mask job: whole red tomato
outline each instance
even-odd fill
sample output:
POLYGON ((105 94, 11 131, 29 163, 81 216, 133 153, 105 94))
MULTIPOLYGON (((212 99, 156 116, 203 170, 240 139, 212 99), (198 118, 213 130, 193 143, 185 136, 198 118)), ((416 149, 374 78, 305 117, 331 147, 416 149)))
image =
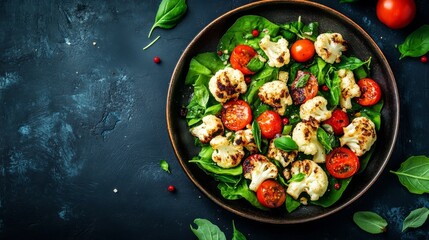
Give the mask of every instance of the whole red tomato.
POLYGON ((414 19, 416 11, 416 5, 414 0, 379 0, 376 7, 376 11, 378 19, 383 23, 390 28, 395 29, 399 29, 404 27, 408 25, 414 19))

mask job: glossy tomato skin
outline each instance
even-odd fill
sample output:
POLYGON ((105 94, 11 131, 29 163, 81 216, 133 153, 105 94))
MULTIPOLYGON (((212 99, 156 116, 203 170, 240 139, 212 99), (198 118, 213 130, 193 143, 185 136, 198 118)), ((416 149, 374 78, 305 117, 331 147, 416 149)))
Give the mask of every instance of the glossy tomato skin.
POLYGON ((270 110, 265 110, 256 120, 260 128, 262 137, 269 139, 273 139, 276 135, 281 133, 282 129, 282 120, 280 116, 277 112, 270 110))
POLYGON ((347 113, 338 108, 332 111, 332 113, 331 118, 328 119, 323 122, 323 124, 327 124, 331 126, 333 131, 335 135, 342 135, 345 133, 344 132, 343 128, 349 125, 350 121, 348 116, 347 113))
POLYGON ((318 90, 318 82, 315 76, 312 74, 299 70, 297 73, 296 77, 291 86, 291 96, 295 105, 299 105, 304 103, 310 99, 314 98, 317 94, 318 90), (305 86, 301 87, 297 87, 297 85, 301 77, 306 74, 310 74, 310 76, 305 86))
POLYGON ((314 44, 311 40, 305 39, 300 39, 296 41, 292 44, 291 51, 291 55, 294 60, 298 62, 305 62, 309 61, 313 57, 315 53, 315 49, 314 44))
POLYGON ((230 58, 230 62, 233 68, 239 70, 245 75, 250 75, 255 73, 247 68, 247 65, 251 59, 257 55, 257 52, 251 47, 247 45, 241 44, 235 47, 232 52, 230 58))
POLYGON ((222 106, 221 115, 221 119, 223 123, 226 128, 233 131, 237 131, 242 129, 246 127, 246 125, 251 123, 252 119, 252 112, 251 108, 247 102, 238 98, 237 100, 232 100, 227 102, 222 106))
POLYGON ((286 199, 286 194, 285 189, 281 184, 276 181, 272 179, 268 179, 261 183, 256 192, 258 201, 264 206, 268 208, 275 208, 279 207, 283 205, 286 199))
POLYGON ((376 8, 376 13, 379 20, 384 24, 390 28, 395 29, 399 29, 404 27, 411 23, 415 16, 416 10, 416 5, 414 0, 378 0, 376 8))
POLYGON ((338 147, 333 150, 327 155, 326 160, 326 168, 330 174, 335 178, 342 179, 348 178, 354 175, 358 171, 360 167, 360 163, 359 159, 354 152, 349 149, 345 147, 338 147))
POLYGON ((357 103, 363 106, 371 106, 379 102, 382 94, 381 89, 377 82, 370 78, 362 78, 364 79, 360 79, 357 83, 360 88, 361 94, 361 96, 356 99, 357 103))

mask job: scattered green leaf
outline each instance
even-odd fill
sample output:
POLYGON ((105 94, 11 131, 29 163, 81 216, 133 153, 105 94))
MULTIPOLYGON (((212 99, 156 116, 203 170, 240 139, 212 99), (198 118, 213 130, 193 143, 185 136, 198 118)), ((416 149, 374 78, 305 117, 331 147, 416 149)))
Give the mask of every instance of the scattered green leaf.
POLYGON ((386 220, 376 213, 369 211, 360 211, 353 214, 353 221, 363 230, 369 233, 376 234, 386 232, 388 224, 386 220))
POLYGON ((167 161, 163 160, 160 160, 160 165, 163 170, 169 173, 171 173, 169 169, 169 163, 168 165, 167 161))
POLYGON ((429 209, 425 207, 421 208, 419 208, 412 211, 410 213, 405 219, 403 223, 402 232, 409 228, 417 228, 421 226, 425 223, 428 218, 429 214, 429 209))
POLYGON ((418 57, 422 56, 428 52, 429 50, 429 25, 425 24, 407 36, 404 42, 398 46, 398 49, 401 54, 400 59, 401 59, 408 56, 411 57, 418 57))
POLYGON ((187 7, 186 0, 162 0, 157 11, 156 18, 155 16, 155 21, 148 35, 148 38, 150 38, 152 31, 157 27, 168 29, 172 28, 178 24, 179 20, 183 17, 187 10, 187 7))
POLYGON ((429 193, 429 158, 425 156, 410 156, 406 161, 401 164, 400 168, 396 171, 390 171, 398 176, 400 183, 407 188, 409 192, 417 194, 429 193))
POLYGON ((190 227, 192 231, 195 235, 196 235, 199 240, 226 240, 226 236, 225 235, 220 229, 218 226, 210 222, 209 220, 205 219, 198 218, 194 220, 194 222, 197 226, 197 228, 193 228, 192 224, 190 227))
POLYGON ((243 233, 242 233, 239 231, 238 230, 235 226, 234 220, 233 222, 233 235, 232 240, 246 240, 246 238, 243 233))

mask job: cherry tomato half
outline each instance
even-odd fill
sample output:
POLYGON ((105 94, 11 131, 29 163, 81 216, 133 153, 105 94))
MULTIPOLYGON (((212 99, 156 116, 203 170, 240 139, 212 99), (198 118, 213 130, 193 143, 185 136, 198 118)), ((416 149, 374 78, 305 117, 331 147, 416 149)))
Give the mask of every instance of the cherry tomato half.
POLYGON ((416 5, 414 0, 378 0, 376 7, 376 13, 379 20, 384 24, 390 28, 395 29, 399 29, 404 27, 411 23, 415 16, 416 12, 416 5))
POLYGON ((237 45, 233 50, 230 57, 230 62, 233 68, 236 69, 240 70, 244 75, 250 75, 255 73, 247 68, 247 65, 251 59, 257 55, 257 52, 251 47, 250 46, 241 44, 242 45, 237 45))
POLYGON ((309 60, 313 57, 315 53, 315 49, 314 44, 311 40, 305 39, 300 39, 293 43, 291 47, 291 55, 294 60, 298 62, 305 62, 309 60))
POLYGON ((281 184, 274 180, 270 179, 268 179, 261 183, 256 192, 258 201, 264 206, 268 208, 275 208, 279 207, 283 205, 286 199, 286 193, 284 188, 281 184))
POLYGON ((343 179, 348 178, 352 176, 359 170, 360 164, 359 159, 354 152, 349 149, 345 147, 338 147, 333 150, 327 155, 326 160, 326 167, 329 173, 335 178, 343 179))
POLYGON ((260 128, 262 137, 269 139, 271 139, 282 132, 282 120, 280 116, 277 112, 270 110, 265 110, 256 120, 260 128))
POLYGON ((331 118, 328 119, 323 122, 323 124, 327 124, 331 126, 333 131, 335 135, 342 135, 344 132, 343 127, 344 127, 348 126, 350 122, 347 113, 338 108, 332 111, 332 113, 331 118))
POLYGON ((294 104, 299 105, 316 96, 318 91, 318 82, 316 78, 313 74, 299 70, 297 73, 296 77, 292 84, 291 89, 291 94, 294 104), (307 82, 304 86, 300 87, 299 83, 300 85, 305 77, 306 79, 306 75, 310 75, 307 82))
POLYGON ((357 103, 363 106, 371 106, 377 103, 381 98, 381 89, 377 82, 370 78, 362 78, 364 79, 360 79, 357 83, 360 88, 361 94, 361 96, 356 99, 357 103))
POLYGON ((252 111, 249 105, 246 101, 238 99, 239 100, 232 100, 227 102, 222 106, 221 115, 221 119, 225 127, 230 130, 235 131, 240 130, 246 127, 246 125, 251 123, 252 119, 252 111))

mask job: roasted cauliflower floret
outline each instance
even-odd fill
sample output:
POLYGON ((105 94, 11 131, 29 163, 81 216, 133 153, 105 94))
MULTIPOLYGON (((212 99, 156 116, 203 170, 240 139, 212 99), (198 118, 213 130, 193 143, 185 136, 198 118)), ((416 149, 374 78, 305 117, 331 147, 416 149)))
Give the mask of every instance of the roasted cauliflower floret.
POLYGON ((328 178, 325 172, 318 164, 313 161, 309 160, 304 160, 300 161, 296 161, 292 163, 291 171, 291 175, 293 176, 300 173, 304 173, 306 175, 302 181, 289 183, 288 187, 286 192, 295 199, 298 199, 302 192, 306 192, 310 197, 311 201, 315 201, 324 195, 327 190, 329 182, 328 183, 328 178))
POLYGON ((293 162, 298 154, 298 151, 293 151, 287 152, 282 150, 275 147, 274 143, 274 139, 273 138, 270 142, 267 155, 269 158, 277 160, 283 167, 287 167, 291 162, 293 162))
POLYGON ((307 121, 305 120, 298 123, 293 130, 292 135, 292 139, 295 141, 299 148, 298 150, 308 155, 313 155, 313 161, 318 162, 316 163, 321 163, 325 162, 326 154, 323 145, 318 141, 317 136, 317 131, 319 124, 315 119, 311 118, 307 121))
POLYGON ((223 168, 229 168, 237 166, 241 161, 245 154, 242 146, 237 145, 233 145, 226 137, 218 135, 210 141, 210 145, 214 150, 212 154, 212 160, 219 166, 223 168))
POLYGON ((275 67, 279 68, 289 63, 290 59, 290 53, 288 47, 288 42, 285 38, 281 38, 276 42, 272 42, 269 35, 265 35, 261 40, 259 44, 260 47, 268 57, 268 65, 271 67, 275 67))
POLYGON ((375 142, 377 137, 376 132, 375 125, 372 121, 365 117, 358 117, 353 119, 351 123, 346 127, 344 129, 344 135, 339 138, 341 146, 347 145, 357 156, 361 156, 367 152, 375 142))
POLYGON ((303 104, 300 107, 300 118, 304 120, 308 120, 313 117, 316 121, 321 122, 325 120, 330 118, 332 113, 331 111, 327 109, 327 106, 328 102, 324 97, 320 96, 317 96, 307 101, 303 104))
POLYGON ((259 154, 253 154, 245 159, 243 162, 243 172, 245 178, 251 180, 249 187, 251 190, 256 192, 260 184, 267 179, 271 179, 276 178, 278 174, 278 170, 274 163, 270 162, 266 156, 259 154))
POLYGON ((351 109, 352 107, 351 99, 355 97, 360 97, 361 93, 359 86, 356 84, 353 72, 350 70, 344 69, 340 69, 338 72, 338 76, 339 76, 341 80, 340 85, 340 92, 341 90, 340 99, 340 106, 343 108, 347 109, 351 109))
POLYGON ((254 137, 254 136, 251 129, 246 129, 242 130, 239 130, 235 132, 235 134, 233 142, 234 145, 242 146, 247 149, 250 153, 256 153, 258 150, 258 148, 255 142, 254 137))
POLYGON ((273 80, 275 81, 268 82, 263 85, 259 88, 258 95, 262 102, 273 107, 280 115, 284 115, 287 106, 292 105, 292 100, 285 82, 278 80, 273 80))
POLYGON ((209 89, 211 93, 218 102, 223 103, 227 102, 229 100, 233 99, 237 99, 239 95, 247 91, 247 86, 245 82, 244 76, 242 72, 238 70, 234 69, 230 67, 225 67, 227 68, 217 71, 215 74, 209 81, 209 89))
POLYGON ((347 50, 347 43, 343 38, 341 34, 337 33, 323 33, 318 36, 314 44, 316 52, 318 55, 320 57, 326 62, 331 64, 335 62, 338 63, 341 61, 340 57, 341 59, 342 52, 347 50))
POLYGON ((190 129, 191 134, 196 137, 204 144, 209 143, 211 139, 218 135, 222 135, 224 131, 224 127, 222 123, 221 119, 213 115, 207 115, 202 118, 202 124, 199 125, 190 129))

